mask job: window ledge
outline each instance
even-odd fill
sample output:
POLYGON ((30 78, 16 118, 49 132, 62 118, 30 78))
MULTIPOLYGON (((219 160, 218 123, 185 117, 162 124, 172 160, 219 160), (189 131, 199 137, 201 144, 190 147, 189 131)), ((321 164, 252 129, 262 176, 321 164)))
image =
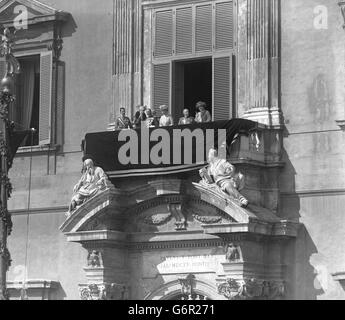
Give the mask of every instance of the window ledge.
POLYGON ((345 120, 336 120, 337 125, 339 126, 342 131, 345 131, 345 120))
POLYGON ((31 154, 31 152, 36 153, 43 153, 54 152, 58 151, 58 150, 60 146, 58 145, 48 146, 50 145, 41 145, 43 146, 38 146, 20 147, 17 152, 16 155, 17 156, 21 156, 31 154))
MULTIPOLYGON (((25 285, 27 289, 57 289, 59 285, 59 282, 50 280, 30 280, 26 281, 25 285)), ((10 289, 14 289, 19 290, 23 288, 23 283, 21 282, 8 281, 7 284, 7 288, 10 289)))
POLYGON ((333 273, 332 276, 335 281, 344 282, 345 280, 345 271, 341 272, 333 273))

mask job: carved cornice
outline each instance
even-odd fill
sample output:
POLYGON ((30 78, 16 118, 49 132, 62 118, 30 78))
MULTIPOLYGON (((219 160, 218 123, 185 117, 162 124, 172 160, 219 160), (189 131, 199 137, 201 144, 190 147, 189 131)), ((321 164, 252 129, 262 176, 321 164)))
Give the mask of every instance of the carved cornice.
POLYGON ((111 283, 113 284, 106 283, 98 284, 80 285, 79 289, 80 293, 81 300, 126 300, 127 287, 122 284, 111 283))
POLYGON ((218 292, 225 297, 230 300, 262 300, 266 299, 269 300, 273 300, 278 299, 284 296, 285 292, 285 285, 283 281, 269 281, 252 279, 237 280, 230 278, 223 282, 218 285, 218 292))

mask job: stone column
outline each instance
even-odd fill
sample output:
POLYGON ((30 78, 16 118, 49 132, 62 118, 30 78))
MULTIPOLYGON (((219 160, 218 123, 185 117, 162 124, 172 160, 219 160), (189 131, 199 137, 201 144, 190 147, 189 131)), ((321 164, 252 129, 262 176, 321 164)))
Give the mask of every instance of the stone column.
MULTIPOLYGON (((279 126, 282 124, 282 115, 280 107, 279 88, 279 61, 280 57, 279 48, 279 35, 280 29, 279 24, 280 0, 246 0, 246 4, 242 3, 241 14, 246 16, 246 20, 242 17, 241 21, 245 24, 245 29, 240 27, 240 37, 245 34, 246 42, 240 40, 239 43, 242 44, 242 53, 246 58, 241 60, 245 65, 242 77, 245 90, 243 100, 246 111, 243 117, 252 120, 268 125, 279 126)), ((242 67, 239 67, 240 72, 242 67)))
POLYGON ((113 131, 115 120, 119 114, 119 109, 122 107, 126 108, 127 114, 130 118, 133 116, 134 110, 136 105, 141 104, 142 99, 141 70, 141 63, 142 29, 141 25, 142 17, 141 0, 113 0, 113 33, 114 37, 113 44, 113 77, 112 81, 113 91, 113 98, 112 109, 110 113, 108 129, 113 131))

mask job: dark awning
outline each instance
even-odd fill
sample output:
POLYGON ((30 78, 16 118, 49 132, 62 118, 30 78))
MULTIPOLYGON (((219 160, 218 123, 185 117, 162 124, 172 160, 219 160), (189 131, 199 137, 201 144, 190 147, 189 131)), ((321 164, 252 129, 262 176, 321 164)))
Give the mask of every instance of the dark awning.
MULTIPOLYGON (((205 164, 207 157, 209 144, 206 145, 206 138, 203 145, 196 145, 195 139, 192 145, 192 161, 187 164, 184 160, 184 140, 181 141, 181 163, 174 162, 174 149, 176 152, 176 141, 174 141, 174 133, 178 130, 183 130, 188 129, 192 132, 197 129, 201 130, 206 137, 207 130, 214 129, 214 146, 218 146, 218 135, 219 129, 225 129, 227 143, 228 147, 238 133, 247 133, 257 127, 257 123, 255 122, 243 119, 232 119, 234 120, 220 121, 209 123, 188 125, 157 128, 149 128, 149 138, 153 134, 159 134, 157 130, 162 129, 166 130, 167 134, 170 138, 170 159, 169 163, 153 164, 150 158, 148 163, 142 162, 141 153, 142 148, 147 154, 160 142, 154 141, 149 141, 145 150, 142 147, 142 141, 144 137, 141 129, 133 130, 132 135, 135 132, 138 138, 138 163, 133 163, 124 165, 119 158, 119 151, 127 142, 118 141, 120 131, 93 133, 86 134, 83 144, 83 148, 84 154, 90 155, 95 159, 96 165, 101 167, 111 176, 121 177, 154 174, 167 174, 180 172, 199 168, 205 164), (202 163, 196 159, 196 149, 204 147, 204 155, 202 163)), ((130 130, 126 130, 121 134, 126 134, 130 130)))

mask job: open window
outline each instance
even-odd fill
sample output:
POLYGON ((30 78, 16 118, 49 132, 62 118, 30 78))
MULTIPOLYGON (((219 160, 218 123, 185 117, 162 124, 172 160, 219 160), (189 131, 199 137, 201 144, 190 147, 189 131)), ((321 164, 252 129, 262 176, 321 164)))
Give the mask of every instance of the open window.
MULTIPOLYGON (((27 137, 21 146, 40 146, 49 144, 51 141, 51 113, 52 91, 52 52, 43 52, 45 53, 17 57, 21 67, 21 73, 16 76, 15 96, 16 100, 10 109, 9 119, 15 123, 17 130, 27 130, 34 127, 37 131, 33 136, 33 141, 31 141, 31 137, 27 137)), ((3 60, 0 64, 0 74, 2 79, 5 73, 5 64, 3 60)))
POLYGON ((183 108, 188 108, 192 117, 196 114, 195 104, 199 101, 206 102, 208 111, 212 114, 213 121, 231 119, 235 113, 233 106, 234 82, 235 77, 234 60, 236 56, 236 19, 234 1, 220 1, 206 1, 201 3, 177 5, 170 7, 165 6, 154 10, 153 15, 152 86, 152 107, 158 111, 161 104, 167 104, 176 122, 182 115, 183 108))

